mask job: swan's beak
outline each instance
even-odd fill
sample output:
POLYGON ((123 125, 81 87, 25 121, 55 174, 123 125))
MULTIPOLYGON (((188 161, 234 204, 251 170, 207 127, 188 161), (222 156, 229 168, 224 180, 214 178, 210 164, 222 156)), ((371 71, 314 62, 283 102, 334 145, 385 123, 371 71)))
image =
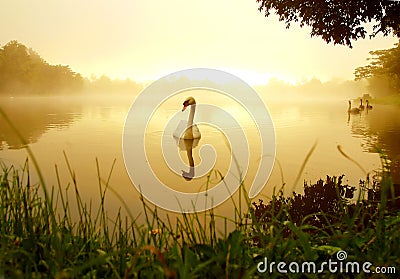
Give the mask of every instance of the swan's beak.
POLYGON ((187 101, 186 100, 183 104, 182 112, 189 106, 189 102, 187 101))

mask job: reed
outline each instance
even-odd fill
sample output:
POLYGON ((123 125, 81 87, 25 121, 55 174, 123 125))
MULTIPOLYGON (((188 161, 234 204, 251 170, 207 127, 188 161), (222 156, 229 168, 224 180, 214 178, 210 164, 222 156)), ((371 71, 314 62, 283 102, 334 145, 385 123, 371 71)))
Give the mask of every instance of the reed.
MULTIPOLYGON (((307 194, 285 197, 281 191, 275 194, 268 203, 250 201, 242 184, 239 193, 246 202, 247 214, 239 213, 239 206, 232 201, 235 217, 216 216, 212 210, 205 213, 184 214, 176 220, 159 217, 159 209, 150 205, 142 198, 144 222, 140 223, 133 216, 125 202, 120 198, 127 216, 123 216, 120 209, 115 218, 109 218, 105 205, 105 197, 111 193, 117 194, 109 182, 112 169, 103 180, 98 172, 100 204, 97 209, 82 200, 76 178, 65 156, 70 172, 71 183, 64 187, 60 184, 57 165, 55 170, 59 183, 44 195, 40 184, 32 184, 28 159, 21 169, 1 164, 0 181, 0 276, 5 278, 44 277, 69 278, 83 277, 120 278, 236 278, 262 277, 266 274, 257 273, 257 265, 265 256, 270 261, 311 261, 320 262, 334 256, 338 250, 345 250, 353 260, 372 262, 375 266, 395 266, 397 271, 393 278, 399 275, 400 216, 397 210, 389 210, 389 204, 397 201, 390 198, 393 186, 389 175, 385 174, 379 184, 380 194, 378 198, 352 203, 347 190, 339 178, 331 178, 313 185, 305 185, 307 194), (328 209, 320 207, 305 209, 308 203, 317 204, 317 192, 329 186, 336 196, 336 203, 332 204, 335 214, 328 209), (219 219, 234 226, 234 230, 218 232, 216 224, 219 219), (75 205, 79 216, 72 216, 71 209, 75 205), (74 200, 68 199, 72 190, 74 200), (304 207, 298 207, 301 200, 304 207), (54 217, 55 226, 51 225, 54 217)), ((299 278, 300 274, 286 274, 286 278, 299 278)), ((331 278, 332 274, 322 273, 318 278, 331 278)), ((342 278, 354 278, 354 274, 342 274, 342 278)), ((280 277, 279 273, 267 274, 272 278, 280 277)), ((302 274, 306 277, 315 278, 312 274, 302 274)))

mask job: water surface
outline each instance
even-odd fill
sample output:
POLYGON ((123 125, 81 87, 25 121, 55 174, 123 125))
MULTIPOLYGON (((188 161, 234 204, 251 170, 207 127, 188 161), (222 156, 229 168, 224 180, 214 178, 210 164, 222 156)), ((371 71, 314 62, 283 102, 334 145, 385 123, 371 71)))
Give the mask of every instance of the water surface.
MULTIPOLYGON (((385 105, 374 105, 373 109, 357 115, 347 115, 347 101, 314 102, 272 101, 264 97, 265 102, 269 109, 275 126, 277 149, 275 165, 268 183, 258 198, 266 199, 272 195, 275 186, 279 188, 284 184, 286 193, 302 192, 303 180, 314 182, 329 175, 337 175, 345 174, 345 182, 357 186, 359 179, 365 179, 367 173, 371 174, 382 167, 378 151, 386 155, 394 164, 399 160, 400 148, 400 115, 397 107, 385 105), (315 143, 316 146, 296 184, 294 182, 309 151, 315 143), (363 169, 344 157, 337 149, 339 144, 345 153, 361 165, 363 169)), ((21 133, 34 154, 44 175, 47 186, 57 185, 56 166, 60 175, 62 187, 66 187, 71 183, 64 152, 76 176, 80 193, 84 200, 98 203, 99 190, 98 183, 97 159, 101 178, 107 179, 113 166, 109 184, 122 196, 132 212, 139 213, 142 209, 138 193, 131 183, 124 166, 122 150, 122 135, 125 118, 134 97, 130 96, 108 97, 87 97, 13 98, 1 98, 0 106, 21 133)), ((250 117, 242 107, 223 96, 208 92, 181 92, 161 105, 150 120, 146 137, 146 149, 149 160, 158 177, 173 189, 184 192, 195 192, 202 191, 218 182, 219 177, 215 171, 212 175, 188 181, 178 174, 171 172, 163 160, 160 142, 166 122, 172 115, 181 110, 183 101, 189 93, 195 97, 198 103, 211 103, 222 107, 234 115, 244 129, 248 138, 251 155, 249 169, 244 182, 249 187, 257 171, 258 161, 260 157, 260 141, 257 130, 250 117)), ((199 150, 203 145, 210 144, 215 148, 217 155, 215 170, 222 174, 228 169, 231 157, 231 153, 225 137, 219 130, 211 126, 199 125, 203 137, 194 145, 192 154, 195 164, 200 164, 199 150)), ((4 120, 0 118, 0 160, 9 165, 23 165, 27 155, 24 145, 4 120)), ((106 205, 112 212, 116 212, 122 203, 114 194, 107 195, 106 205)), ((189 165, 187 150, 167 135, 184 162, 189 165)), ((222 214, 231 214, 233 204, 226 202, 216 209, 222 214)), ((188 114, 182 113, 182 119, 186 119, 188 114)))

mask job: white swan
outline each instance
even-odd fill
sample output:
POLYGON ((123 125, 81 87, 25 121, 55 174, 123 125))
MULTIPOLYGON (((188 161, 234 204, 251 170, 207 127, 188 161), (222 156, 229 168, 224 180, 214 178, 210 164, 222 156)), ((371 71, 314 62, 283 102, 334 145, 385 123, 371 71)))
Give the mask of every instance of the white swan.
POLYGON ((349 104, 348 107, 348 113, 355 114, 356 114, 360 113, 360 109, 358 108, 351 108, 351 102, 349 99, 348 104, 349 104))
POLYGON ((197 139, 201 138, 201 134, 197 126, 198 125, 193 124, 194 117, 196 105, 196 101, 193 97, 189 97, 183 102, 183 106, 182 111, 183 111, 189 106, 190 106, 190 110, 189 117, 188 121, 181 120, 181 121, 176 129, 173 134, 173 136, 177 138, 188 139, 197 139))

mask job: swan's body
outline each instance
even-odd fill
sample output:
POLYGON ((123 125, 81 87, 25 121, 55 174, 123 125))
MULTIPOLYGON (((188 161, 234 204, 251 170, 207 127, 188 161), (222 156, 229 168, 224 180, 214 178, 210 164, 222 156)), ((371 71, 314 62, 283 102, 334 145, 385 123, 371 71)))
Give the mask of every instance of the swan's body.
POLYGON ((173 135, 175 138, 183 140, 188 139, 197 139, 201 138, 201 134, 196 124, 195 124, 190 127, 188 127, 188 121, 182 120, 181 120, 178 125, 176 129, 173 134, 173 135))
POLYGON ((372 106, 368 104, 370 103, 368 102, 370 101, 366 100, 366 108, 368 109, 372 109, 372 106))
MULTIPOLYGON (((360 110, 364 110, 364 108, 365 108, 363 104, 363 100, 361 98, 360 101, 361 103, 359 107, 360 110)), ((367 102, 368 104, 368 99, 367 102)))
POLYGON ((189 106, 190 106, 190 110, 189 117, 188 121, 186 121, 182 120, 179 124, 174 133, 173 132, 174 137, 185 139, 197 139, 201 138, 201 134, 199 129, 198 129, 197 125, 193 124, 194 117, 196 105, 196 101, 193 97, 189 97, 183 102, 183 106, 182 111, 183 111, 189 106))
POLYGON ((348 104, 349 104, 348 109, 348 113, 355 114, 356 114, 360 113, 360 109, 358 108, 351 108, 351 102, 349 99, 348 104))

